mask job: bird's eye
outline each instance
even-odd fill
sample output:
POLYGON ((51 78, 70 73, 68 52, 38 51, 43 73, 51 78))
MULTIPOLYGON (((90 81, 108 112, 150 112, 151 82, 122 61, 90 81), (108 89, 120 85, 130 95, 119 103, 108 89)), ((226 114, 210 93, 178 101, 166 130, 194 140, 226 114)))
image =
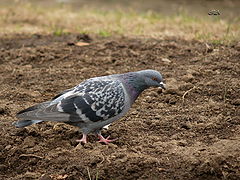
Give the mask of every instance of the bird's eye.
POLYGON ((153 77, 152 80, 157 81, 157 78, 155 77, 153 77))

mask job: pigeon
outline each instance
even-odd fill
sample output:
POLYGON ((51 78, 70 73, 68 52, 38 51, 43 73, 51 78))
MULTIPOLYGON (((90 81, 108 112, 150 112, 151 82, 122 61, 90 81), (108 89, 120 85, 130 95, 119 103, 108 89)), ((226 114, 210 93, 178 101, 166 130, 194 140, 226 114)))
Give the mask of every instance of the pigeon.
POLYGON ((87 136, 89 133, 93 133, 97 134, 100 140, 98 141, 107 144, 115 140, 116 139, 108 139, 111 137, 104 138, 101 134, 101 130, 106 126, 119 119, 125 115, 140 94, 146 89, 150 87, 160 87, 161 89, 165 89, 165 85, 161 74, 157 71, 148 69, 135 72, 130 72, 122 74, 116 74, 105 76, 91 78, 82 82, 78 85, 70 89, 68 89, 59 94, 49 101, 43 102, 18 112, 16 116, 19 120, 13 123, 18 128, 20 128, 45 121, 63 122, 67 124, 79 127, 82 132, 82 138, 76 141, 84 144, 87 143, 87 136))

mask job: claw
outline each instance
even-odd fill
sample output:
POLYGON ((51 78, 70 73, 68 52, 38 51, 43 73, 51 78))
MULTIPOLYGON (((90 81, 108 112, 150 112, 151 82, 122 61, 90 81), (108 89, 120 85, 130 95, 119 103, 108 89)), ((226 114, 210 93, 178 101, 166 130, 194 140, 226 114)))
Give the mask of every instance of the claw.
POLYGON ((117 138, 115 139, 108 139, 111 137, 109 136, 106 138, 105 138, 100 134, 98 134, 98 136, 100 140, 97 142, 102 142, 106 144, 110 144, 109 143, 114 141, 118 139, 117 138))
POLYGON ((76 140, 77 142, 85 144, 87 143, 87 135, 85 134, 83 134, 82 138, 80 140, 76 140))

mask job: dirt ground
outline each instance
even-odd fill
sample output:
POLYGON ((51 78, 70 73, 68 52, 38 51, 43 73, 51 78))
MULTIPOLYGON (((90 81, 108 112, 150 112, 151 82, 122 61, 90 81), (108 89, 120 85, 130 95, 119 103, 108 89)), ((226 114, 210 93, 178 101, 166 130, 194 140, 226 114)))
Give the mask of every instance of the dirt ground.
POLYGON ((114 179, 118 180, 137 179, 180 179, 209 179, 213 180, 222 179, 240 179, 240 44, 224 45, 217 45, 172 38, 155 39, 116 37, 104 38, 73 34, 60 36, 45 36, 37 34, 31 36, 23 35, 10 36, 0 39, 0 137, 0 179, 38 179, 45 180, 114 179), (118 140, 108 145, 99 144, 95 135, 90 135, 88 145, 80 145, 75 141, 82 136, 77 128, 62 123, 43 123, 20 129, 15 128, 11 123, 16 121, 15 115, 18 111, 40 102, 51 99, 56 94, 79 83, 85 79, 96 76, 140 70, 149 68, 161 71, 169 88, 163 92, 157 89, 148 89, 140 96, 130 111, 125 117, 111 125, 109 129, 103 132, 104 137, 110 135, 118 140), (79 44, 75 42, 86 42, 90 45, 79 44))

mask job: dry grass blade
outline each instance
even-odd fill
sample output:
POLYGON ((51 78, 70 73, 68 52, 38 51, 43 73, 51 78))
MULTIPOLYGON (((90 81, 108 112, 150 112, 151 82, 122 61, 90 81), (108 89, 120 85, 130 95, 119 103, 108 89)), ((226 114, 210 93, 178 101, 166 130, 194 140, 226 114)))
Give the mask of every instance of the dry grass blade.
POLYGON ((22 154, 18 157, 37 157, 35 158, 43 159, 43 157, 37 155, 31 154, 22 154))
POLYGON ((87 166, 87 171, 89 180, 92 180, 90 172, 88 167, 87 166))
POLYGON ((196 86, 193 87, 185 92, 182 97, 182 100, 184 104, 185 97, 187 94, 196 88, 196 86))

